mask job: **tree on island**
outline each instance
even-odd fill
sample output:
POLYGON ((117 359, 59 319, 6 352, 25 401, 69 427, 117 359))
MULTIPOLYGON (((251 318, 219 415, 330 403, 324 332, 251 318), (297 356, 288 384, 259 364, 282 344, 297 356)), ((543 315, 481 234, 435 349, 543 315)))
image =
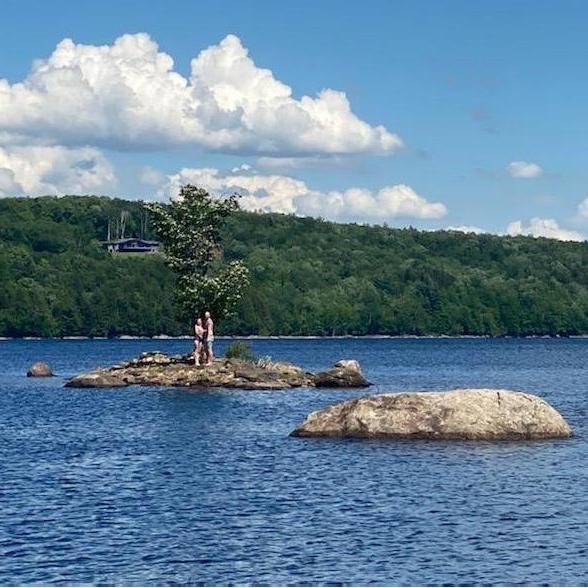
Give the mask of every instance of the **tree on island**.
POLYGON ((221 229, 227 218, 239 209, 238 195, 234 194, 224 198, 214 198, 206 190, 193 185, 185 185, 180 189, 179 198, 172 200, 170 204, 152 203, 145 205, 152 214, 151 222, 162 244, 166 262, 176 275, 175 293, 179 308, 184 317, 191 319, 208 309, 217 320, 230 315, 249 283, 249 272, 241 261, 224 262, 221 241, 221 229))

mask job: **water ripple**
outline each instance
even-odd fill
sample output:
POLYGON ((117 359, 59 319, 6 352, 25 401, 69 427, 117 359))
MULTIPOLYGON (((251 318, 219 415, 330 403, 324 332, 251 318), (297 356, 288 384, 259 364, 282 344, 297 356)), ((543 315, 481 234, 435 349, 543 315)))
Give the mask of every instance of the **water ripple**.
MULTIPOLYGON (((343 357, 357 357, 379 390, 434 389, 463 386, 498 386, 535 391, 560 408, 579 434, 571 440, 530 443, 451 443, 292 439, 287 434, 308 411, 357 393, 346 391, 297 390, 290 392, 198 392, 136 388, 117 390, 71 390, 62 388, 63 379, 33 380, 23 377, 27 364, 39 358, 48 361, 61 376, 102 363, 115 362, 152 346, 146 341, 30 341, 0 342, 0 452, 3 461, 0 482, 0 584, 93 585, 342 585, 584 585, 588 583, 587 472, 585 361, 588 341, 440 340, 312 341, 255 341, 258 354, 293 359, 314 370, 343 357)), ((179 352, 187 343, 159 340, 156 347, 179 352)))

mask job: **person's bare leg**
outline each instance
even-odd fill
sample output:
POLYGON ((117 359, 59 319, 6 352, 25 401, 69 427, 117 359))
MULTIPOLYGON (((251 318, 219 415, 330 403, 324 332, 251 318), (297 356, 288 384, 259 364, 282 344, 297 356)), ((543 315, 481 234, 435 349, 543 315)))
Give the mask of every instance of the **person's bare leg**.
POLYGON ((200 365, 200 361, 201 347, 202 345, 199 341, 196 346, 195 353, 195 366, 199 367, 200 365))
POLYGON ((213 362, 214 357, 213 354, 212 346, 211 345, 207 345, 207 366, 211 366, 213 362))

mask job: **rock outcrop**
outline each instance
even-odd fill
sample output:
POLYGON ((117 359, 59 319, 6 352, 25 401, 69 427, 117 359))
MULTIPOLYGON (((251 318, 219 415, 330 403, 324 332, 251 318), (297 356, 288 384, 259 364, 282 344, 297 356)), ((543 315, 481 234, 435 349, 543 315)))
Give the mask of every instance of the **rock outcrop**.
MULTIPOLYGON (((106 368, 95 369, 91 372, 75 376, 65 383, 67 387, 87 388, 92 387, 100 388, 133 385, 196 387, 218 387, 263 390, 274 390, 315 385, 315 376, 290 363, 265 360, 253 362, 236 359, 216 359, 211 366, 195 366, 191 355, 170 356, 160 352, 142 353, 139 358, 106 368)), ((365 386, 364 379, 354 376, 340 382, 339 387, 348 387, 356 385, 365 386)), ((358 362, 350 362, 356 364, 348 368, 341 366, 332 368, 341 371, 349 371, 361 375, 358 362)))
POLYGON ((355 387, 367 387, 371 385, 365 378, 362 373, 359 364, 356 360, 340 360, 327 370, 317 373, 315 377, 315 385, 318 387, 340 388, 355 387))
POLYGON ((74 377, 65 384, 66 387, 87 388, 106 388, 123 387, 129 385, 122 377, 102 370, 97 370, 97 371, 79 375, 74 377))
POLYGON ((47 363, 41 362, 34 362, 29 368, 27 372, 27 377, 51 377, 54 375, 50 367, 47 363))
POLYGON ((573 431, 559 413, 545 401, 534 395, 504 390, 492 390, 486 389, 466 390, 435 393, 382 394, 357 398, 342 402, 311 413, 305 419, 290 435, 300 437, 340 437, 457 440, 522 440, 570 437, 573 431))

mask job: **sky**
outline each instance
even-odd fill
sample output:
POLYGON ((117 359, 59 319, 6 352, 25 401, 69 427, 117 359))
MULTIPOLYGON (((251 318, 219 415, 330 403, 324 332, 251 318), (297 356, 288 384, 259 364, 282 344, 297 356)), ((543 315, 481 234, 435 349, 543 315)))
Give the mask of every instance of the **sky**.
POLYGON ((588 4, 582 0, 443 0, 310 1, 124 1, 1 0, 0 5, 0 196, 35 196, 45 194, 103 194, 147 200, 174 198, 183 183, 199 184, 219 195, 239 191, 243 208, 315 216, 337 221, 541 236, 580 241, 588 237, 588 85, 585 32, 588 21, 588 4))

